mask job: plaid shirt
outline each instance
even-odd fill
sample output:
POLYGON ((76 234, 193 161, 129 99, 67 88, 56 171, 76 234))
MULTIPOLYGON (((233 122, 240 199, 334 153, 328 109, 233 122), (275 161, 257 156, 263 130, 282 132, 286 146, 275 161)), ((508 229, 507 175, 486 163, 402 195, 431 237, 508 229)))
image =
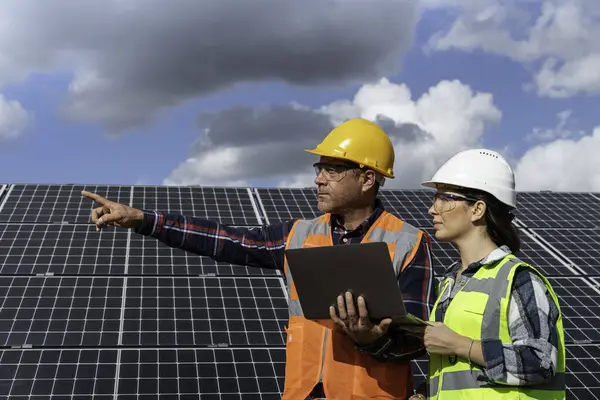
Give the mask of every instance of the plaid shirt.
MULTIPOLYGON (((556 369, 558 340, 556 324, 559 312, 544 284, 538 275, 524 268, 519 268, 515 274, 509 304, 508 325, 512 344, 504 344, 499 340, 485 340, 481 342, 485 363, 484 373, 491 382, 511 385, 529 385, 543 383, 551 380, 556 369)), ((436 321, 443 321, 444 312, 460 288, 484 265, 488 265, 499 261, 511 252, 504 246, 495 250, 482 260, 469 265, 461 275, 461 283, 452 285, 460 268, 460 262, 452 264, 445 273, 445 278, 450 278, 451 292, 449 297, 441 298, 436 313, 436 321)))
MULTIPOLYGON (((166 214, 162 212, 144 210, 144 220, 136 232, 143 235, 155 238, 169 246, 231 264, 253 266, 284 271, 284 255, 287 238, 295 220, 256 228, 242 228, 223 225, 213 221, 179 215, 166 214)), ((406 311, 427 321, 435 300, 435 288, 430 239, 424 234, 418 249, 410 264, 398 275, 398 284, 404 300, 406 311)), ((371 346, 357 347, 358 350, 366 352, 379 361, 407 362, 424 354, 425 349, 421 339, 394 329, 371 346)), ((332 214, 332 237, 334 245, 340 245, 360 242, 370 227, 383 212, 383 206, 378 199, 374 213, 353 231, 346 231, 338 218, 332 214)))

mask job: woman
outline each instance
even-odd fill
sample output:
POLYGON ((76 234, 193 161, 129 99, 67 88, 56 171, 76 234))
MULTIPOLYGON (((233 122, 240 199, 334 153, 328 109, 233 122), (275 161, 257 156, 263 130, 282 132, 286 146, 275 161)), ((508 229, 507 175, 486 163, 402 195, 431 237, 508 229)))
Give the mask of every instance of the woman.
POLYGON ((428 383, 410 399, 424 399, 426 394, 433 399, 565 399, 565 352, 562 319, 558 301, 552 287, 539 271, 518 259, 515 255, 519 251, 520 243, 511 212, 516 206, 514 175, 509 165, 498 153, 489 150, 477 149, 460 152, 440 168, 431 180, 422 185, 437 189, 429 213, 432 217, 436 240, 454 243, 460 254, 460 260, 448 267, 438 287, 438 297, 424 335, 424 343, 430 358, 428 383))

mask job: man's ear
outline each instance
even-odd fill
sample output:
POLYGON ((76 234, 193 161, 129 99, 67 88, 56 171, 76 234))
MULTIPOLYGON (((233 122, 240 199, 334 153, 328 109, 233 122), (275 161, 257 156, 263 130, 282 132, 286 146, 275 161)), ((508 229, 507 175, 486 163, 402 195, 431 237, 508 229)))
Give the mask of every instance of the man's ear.
POLYGON ((375 187, 376 183, 376 175, 375 171, 369 170, 365 170, 367 171, 362 171, 363 187, 363 192, 366 192, 371 189, 375 187))

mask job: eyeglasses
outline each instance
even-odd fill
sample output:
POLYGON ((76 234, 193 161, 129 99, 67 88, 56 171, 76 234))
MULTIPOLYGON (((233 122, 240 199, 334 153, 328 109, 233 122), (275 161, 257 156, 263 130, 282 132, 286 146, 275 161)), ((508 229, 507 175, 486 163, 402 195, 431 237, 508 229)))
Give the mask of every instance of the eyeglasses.
POLYGON ((446 212, 452 209, 455 202, 460 201, 465 201, 470 203, 474 203, 480 200, 472 196, 464 195, 459 195, 447 193, 436 193, 433 198, 433 206, 436 211, 441 212, 446 212))
POLYGON ((316 176, 318 176, 322 173, 324 178, 328 181, 334 181, 338 182, 342 180, 346 175, 348 170, 359 169, 358 165, 345 164, 337 164, 319 163, 315 163, 313 166, 315 170, 316 176))

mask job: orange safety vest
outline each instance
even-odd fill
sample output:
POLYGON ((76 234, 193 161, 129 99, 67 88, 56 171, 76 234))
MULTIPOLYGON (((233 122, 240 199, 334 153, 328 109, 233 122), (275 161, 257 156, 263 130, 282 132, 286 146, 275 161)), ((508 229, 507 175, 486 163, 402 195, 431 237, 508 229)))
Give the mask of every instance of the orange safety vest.
MULTIPOLYGON (((282 400, 304 400, 319 381, 323 382, 324 390, 328 400, 375 399, 408 399, 412 393, 412 370, 410 361, 404 362, 379 362, 368 354, 355 350, 355 342, 339 330, 326 328, 315 322, 305 319, 286 260, 284 270, 286 275, 290 317, 287 331, 286 352, 285 385, 282 400)), ((408 265, 417 251, 423 232, 404 222, 393 215, 384 211, 365 235, 362 242, 387 242, 397 275, 408 265)), ((315 219, 296 221, 289 234, 286 249, 304 247, 333 246, 330 224, 330 214, 315 219)))

